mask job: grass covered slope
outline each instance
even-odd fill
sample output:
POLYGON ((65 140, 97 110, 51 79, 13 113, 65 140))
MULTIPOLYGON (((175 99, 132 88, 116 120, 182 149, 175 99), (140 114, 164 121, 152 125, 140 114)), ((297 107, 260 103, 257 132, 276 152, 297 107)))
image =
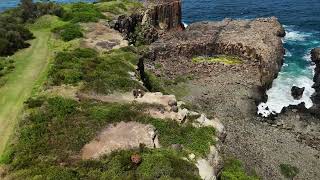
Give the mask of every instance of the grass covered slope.
POLYGON ((20 123, 17 142, 10 148, 2 158, 3 162, 9 164, 9 171, 15 179, 38 177, 47 179, 52 177, 61 178, 65 176, 72 179, 94 179, 94 177, 101 179, 143 179, 166 178, 199 179, 197 170, 195 165, 182 159, 187 154, 194 153, 200 156, 205 156, 209 151, 210 145, 214 144, 214 136, 215 130, 209 127, 195 128, 189 123, 182 126, 175 121, 171 120, 161 120, 152 118, 147 116, 143 113, 147 106, 140 104, 118 104, 100 103, 88 101, 78 102, 73 100, 60 97, 54 97, 50 98, 43 97, 31 100, 28 103, 30 115, 20 123), (83 146, 95 137, 97 133, 110 124, 121 122, 135 121, 145 124, 152 124, 158 130, 161 149, 153 150, 144 149, 115 152, 112 155, 103 157, 97 160, 81 160, 79 155, 83 146), (134 165, 130 159, 130 155, 137 153, 143 158, 141 164, 134 165), (170 150, 171 144, 180 144, 184 146, 182 151, 170 150))
POLYGON ((11 57, 16 61, 15 67, 16 66, 15 70, 7 76, 7 80, 6 85, 0 88, 0 131, 0 154, 2 153, 9 138, 15 126, 23 108, 23 102, 29 97, 38 78, 45 70, 47 66, 49 61, 50 53, 48 45, 48 42, 51 37, 50 33, 46 32, 38 31, 34 31, 35 39, 31 41, 31 47, 20 51, 11 57))

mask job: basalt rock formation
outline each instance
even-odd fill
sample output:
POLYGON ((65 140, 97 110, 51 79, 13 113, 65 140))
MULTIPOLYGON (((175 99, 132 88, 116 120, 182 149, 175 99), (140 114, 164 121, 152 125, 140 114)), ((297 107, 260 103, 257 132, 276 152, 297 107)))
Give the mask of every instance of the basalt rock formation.
MULTIPOLYGON (((165 67, 169 68, 165 74, 182 75, 192 73, 191 71, 197 69, 190 59, 197 56, 212 56, 222 54, 239 56, 245 63, 259 68, 258 72, 252 73, 259 73, 254 75, 260 77, 260 86, 268 88, 279 72, 283 62, 283 58, 285 51, 281 39, 285 34, 284 29, 275 17, 271 18, 263 18, 252 20, 234 20, 228 19, 218 22, 200 22, 189 25, 185 31, 168 33, 160 39, 152 44, 146 61, 147 67, 152 70, 155 62, 171 64, 165 67)), ((250 71, 250 68, 245 69, 250 71)))
POLYGON ((294 99, 298 100, 302 98, 303 93, 305 89, 305 87, 301 88, 296 86, 293 86, 291 90, 291 94, 294 99))
POLYGON ((116 22, 111 26, 115 29, 122 33, 131 43, 135 43, 137 36, 141 35, 146 44, 149 44, 157 40, 160 35, 167 31, 172 30, 179 30, 183 29, 183 25, 181 20, 182 16, 181 11, 181 0, 160 0, 156 1, 152 0, 144 0, 144 10, 130 15, 125 15, 119 16, 116 22))
POLYGON ((315 48, 311 50, 311 59, 315 64, 316 65, 314 77, 313 79, 315 83, 314 83, 313 87, 315 90, 316 91, 314 95, 311 97, 314 104, 310 111, 314 113, 315 113, 319 114, 318 110, 320 106, 320 48, 315 48))

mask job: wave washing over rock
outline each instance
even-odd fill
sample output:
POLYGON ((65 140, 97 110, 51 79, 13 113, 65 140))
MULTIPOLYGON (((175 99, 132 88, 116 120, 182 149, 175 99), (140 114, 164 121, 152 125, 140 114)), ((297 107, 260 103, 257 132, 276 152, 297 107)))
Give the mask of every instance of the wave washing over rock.
POLYGON ((282 67, 281 71, 276 79, 273 81, 272 88, 266 92, 268 98, 267 102, 260 103, 258 107, 258 114, 264 117, 268 117, 272 114, 274 115, 280 113, 286 107, 293 105, 299 105, 300 103, 304 103, 306 108, 311 108, 313 104, 311 98, 312 95, 315 91, 313 87, 314 82, 313 81, 314 69, 315 67, 311 61, 310 50, 316 45, 320 45, 320 41, 315 41, 314 38, 313 33, 300 32, 296 30, 294 26, 285 26, 286 30, 286 35, 283 41, 285 44, 286 49, 285 62, 282 67), (291 87, 296 86, 302 88, 304 87, 305 89, 301 99, 297 100, 292 97, 291 92, 291 87))

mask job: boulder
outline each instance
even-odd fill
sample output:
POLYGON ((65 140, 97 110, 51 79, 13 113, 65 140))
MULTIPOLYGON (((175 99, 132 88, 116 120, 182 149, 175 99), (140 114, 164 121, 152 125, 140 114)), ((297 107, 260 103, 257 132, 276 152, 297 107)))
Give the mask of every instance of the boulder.
MULTIPOLYGON (((139 148, 143 144, 148 148, 152 148, 159 147, 158 137, 155 128, 151 125, 147 125, 135 122, 121 122, 115 125, 111 125, 105 129, 96 137, 82 148, 81 153, 82 159, 96 159, 103 155, 109 154, 114 151, 121 150, 126 150, 135 148, 139 148)), ((139 157, 134 156, 132 161, 139 162, 139 157)))
POLYGON ((305 89, 305 87, 301 88, 296 86, 293 86, 291 90, 291 94, 294 99, 298 100, 302 98, 303 93, 305 89))

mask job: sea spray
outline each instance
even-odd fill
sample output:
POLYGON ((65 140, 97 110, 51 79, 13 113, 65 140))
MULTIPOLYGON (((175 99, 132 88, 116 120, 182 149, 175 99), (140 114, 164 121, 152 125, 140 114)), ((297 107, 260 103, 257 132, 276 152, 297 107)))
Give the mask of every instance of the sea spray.
POLYGON ((276 79, 273 81, 272 86, 266 93, 268 97, 267 102, 260 103, 258 107, 258 114, 264 117, 268 117, 272 114, 276 114, 281 113, 282 109, 291 105, 297 105, 304 102, 306 108, 310 108, 313 104, 311 98, 310 98, 315 91, 312 87, 314 83, 313 81, 314 69, 315 68, 311 61, 310 55, 310 51, 312 47, 316 45, 320 45, 320 42, 312 39, 312 33, 298 32, 300 31, 294 30, 294 26, 285 26, 286 30, 286 37, 282 40, 285 44, 286 49, 285 62, 282 67, 281 71, 276 79), (305 89, 301 99, 297 100, 291 96, 291 89, 293 86, 304 87, 305 89))

